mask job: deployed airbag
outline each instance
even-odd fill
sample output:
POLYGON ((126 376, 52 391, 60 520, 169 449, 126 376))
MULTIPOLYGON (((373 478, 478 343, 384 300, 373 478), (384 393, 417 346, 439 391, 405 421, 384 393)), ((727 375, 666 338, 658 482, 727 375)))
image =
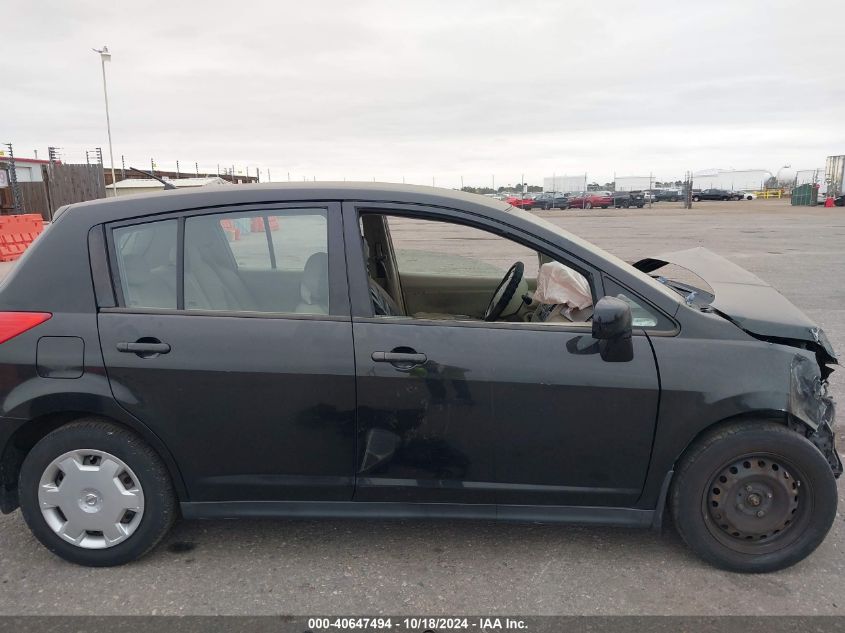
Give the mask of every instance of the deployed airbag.
POLYGON ((535 315, 535 320, 542 321, 561 320, 555 318, 559 315, 570 321, 584 321, 591 314, 592 296, 589 284, 583 275, 558 262, 550 262, 542 265, 539 270, 537 280, 537 288, 533 296, 534 301, 538 302, 540 306, 535 315))

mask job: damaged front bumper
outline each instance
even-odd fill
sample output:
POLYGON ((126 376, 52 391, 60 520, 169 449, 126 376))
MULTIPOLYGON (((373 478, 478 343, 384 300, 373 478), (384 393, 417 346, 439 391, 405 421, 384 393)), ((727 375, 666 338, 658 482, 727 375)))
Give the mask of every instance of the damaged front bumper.
POLYGON ((789 422, 790 427, 806 436, 825 456, 834 474, 837 478, 843 473, 843 466, 835 444, 835 404, 828 392, 828 383, 826 377, 822 377, 819 366, 813 359, 796 354, 791 365, 790 375, 789 422))

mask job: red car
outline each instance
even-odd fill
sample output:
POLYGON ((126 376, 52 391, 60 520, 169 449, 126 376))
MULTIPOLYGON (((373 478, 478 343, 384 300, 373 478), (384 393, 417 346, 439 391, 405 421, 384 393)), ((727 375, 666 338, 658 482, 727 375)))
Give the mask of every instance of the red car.
POLYGON ((590 209, 594 207, 600 207, 605 209, 613 204, 613 199, 610 192, 602 191, 597 191, 593 192, 578 192, 570 196, 568 202, 568 208, 577 208, 590 209))
POLYGON ((517 208, 528 210, 532 209, 535 203, 534 199, 528 197, 524 197, 508 196, 504 201, 517 208))

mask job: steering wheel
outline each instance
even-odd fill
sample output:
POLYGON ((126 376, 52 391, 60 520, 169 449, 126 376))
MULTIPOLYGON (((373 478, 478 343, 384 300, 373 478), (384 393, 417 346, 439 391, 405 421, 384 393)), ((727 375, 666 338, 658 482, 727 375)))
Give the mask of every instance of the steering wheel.
POLYGON ((501 315, 512 299, 524 275, 524 264, 520 261, 516 261, 509 269, 496 289, 484 313, 483 320, 489 322, 496 321, 501 315))

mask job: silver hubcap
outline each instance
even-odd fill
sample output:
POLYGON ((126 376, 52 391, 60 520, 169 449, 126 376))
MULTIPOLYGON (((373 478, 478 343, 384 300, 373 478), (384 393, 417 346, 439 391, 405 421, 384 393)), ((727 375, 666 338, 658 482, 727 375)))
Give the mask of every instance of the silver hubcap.
POLYGON ((49 527, 63 539, 75 545, 88 549, 101 549, 114 546, 130 537, 140 525, 144 509, 144 496, 139 480, 127 465, 118 458, 106 452, 90 449, 80 449, 63 454, 51 462, 42 475, 39 485, 38 495, 41 512, 49 527))

